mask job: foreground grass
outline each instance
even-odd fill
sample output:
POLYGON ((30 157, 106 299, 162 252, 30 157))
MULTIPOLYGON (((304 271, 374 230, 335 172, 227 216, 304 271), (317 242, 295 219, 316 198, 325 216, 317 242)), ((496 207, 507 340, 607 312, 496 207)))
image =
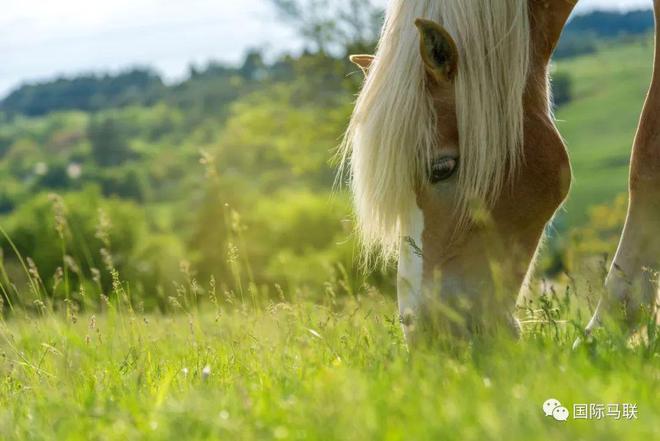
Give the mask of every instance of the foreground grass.
POLYGON ((631 348, 604 334, 578 351, 571 351, 574 327, 551 320, 528 325, 525 338, 518 343, 506 339, 440 346, 409 354, 402 340, 393 303, 377 295, 347 301, 342 307, 325 307, 307 303, 272 305, 264 308, 195 312, 168 317, 113 311, 101 316, 65 320, 53 312, 40 319, 26 317, 2 323, 0 350, 0 439, 7 440, 245 439, 394 440, 440 439, 444 440, 561 439, 627 440, 658 439, 660 360, 656 340, 631 348), (572 411, 572 403, 634 403, 639 407, 637 420, 573 420, 561 423, 543 415, 540 405, 550 397, 557 398, 572 411))

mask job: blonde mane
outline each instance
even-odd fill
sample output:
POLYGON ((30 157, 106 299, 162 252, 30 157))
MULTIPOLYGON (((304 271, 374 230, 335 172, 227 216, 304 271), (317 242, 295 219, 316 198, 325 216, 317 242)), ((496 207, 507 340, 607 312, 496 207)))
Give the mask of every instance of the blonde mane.
POLYGON ((349 169, 359 234, 367 255, 388 259, 397 255, 401 237, 408 233, 407 217, 416 204, 414 190, 427 173, 434 145, 437 141, 436 112, 426 85, 426 77, 419 50, 419 37, 414 22, 419 17, 433 20, 443 25, 456 41, 460 57, 455 86, 461 162, 458 179, 459 197, 459 217, 465 216, 474 199, 491 205, 522 158, 523 126, 523 96, 529 65, 529 31, 528 0, 391 0, 374 62, 357 101, 346 135, 340 149, 342 160, 341 170, 349 169))

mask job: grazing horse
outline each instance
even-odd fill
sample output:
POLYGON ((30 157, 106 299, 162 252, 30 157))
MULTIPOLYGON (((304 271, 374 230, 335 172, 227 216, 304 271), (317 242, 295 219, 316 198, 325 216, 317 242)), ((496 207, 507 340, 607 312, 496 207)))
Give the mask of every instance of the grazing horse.
MULTIPOLYGON (((391 0, 376 54, 354 56, 350 59, 361 67, 366 77, 341 148, 343 169, 349 169, 359 235, 369 261, 398 259, 397 291, 401 321, 409 343, 439 327, 459 332, 497 329, 502 325, 519 330, 512 313, 519 293, 531 269, 545 227, 568 194, 572 176, 567 151, 554 123, 550 105, 548 71, 552 53, 577 0, 391 0)), ((639 232, 638 223, 644 222, 655 231, 660 227, 659 200, 647 201, 654 196, 641 189, 631 200, 631 212, 615 267, 634 275, 657 249, 657 238, 639 232), (647 243, 649 254, 641 258, 634 247, 647 243)), ((632 188, 660 188, 660 163, 648 140, 659 140, 651 123, 647 130, 640 130, 633 168, 632 188)), ((612 299, 627 296, 616 274, 610 276, 612 299)), ((649 106, 660 112, 660 89, 649 97, 649 106)), ((645 120, 654 120, 652 108, 645 120)), ((602 300, 603 311, 612 302, 602 300)))

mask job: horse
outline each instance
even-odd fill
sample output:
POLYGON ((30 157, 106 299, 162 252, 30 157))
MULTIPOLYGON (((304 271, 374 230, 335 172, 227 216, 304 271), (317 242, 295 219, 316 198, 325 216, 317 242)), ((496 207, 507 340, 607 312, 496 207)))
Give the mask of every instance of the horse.
MULTIPOLYGON (((375 55, 357 55, 350 58, 366 75, 341 147, 340 177, 348 173, 355 208, 357 229, 367 265, 398 260, 397 289, 399 313, 406 340, 411 343, 441 327, 460 334, 505 329, 520 334, 520 325, 513 314, 521 291, 528 281, 547 225, 568 196, 572 175, 567 149, 555 124, 551 105, 549 70, 552 54, 578 0, 392 0, 387 8, 385 22, 375 55)), ((621 302, 625 303, 628 317, 633 318, 649 296, 635 296, 627 279, 642 280, 642 267, 656 267, 660 221, 660 157, 657 118, 660 111, 660 74, 657 69, 634 149, 631 172, 629 216, 600 305, 587 329, 592 329, 621 302)), ((655 0, 656 12, 660 9, 660 0, 655 0)))

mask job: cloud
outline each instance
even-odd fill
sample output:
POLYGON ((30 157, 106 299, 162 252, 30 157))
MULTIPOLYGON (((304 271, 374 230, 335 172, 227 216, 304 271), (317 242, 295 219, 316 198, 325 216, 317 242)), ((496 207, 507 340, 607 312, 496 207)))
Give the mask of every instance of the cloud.
MULTIPOLYGON (((148 65, 157 67, 169 78, 177 78, 184 74, 190 62, 200 63, 215 59, 231 62, 239 62, 246 47, 264 46, 276 52, 297 47, 297 41, 290 31, 278 24, 266 0, 188 0, 184 2, 171 0, 4 0, 0 18, 0 97, 21 81, 48 78, 63 74, 71 75, 84 71, 115 70, 133 65, 148 65)), ((617 7, 650 5, 652 0, 581 0, 581 9, 597 6, 617 7)))
POLYGON ((133 65, 152 65, 164 72, 167 77, 174 78, 185 73, 190 62, 202 63, 212 58, 237 63, 247 47, 272 45, 271 49, 295 47, 294 39, 289 31, 275 23, 272 12, 262 0, 243 0, 235 2, 211 0, 190 0, 183 2, 160 0, 61 0, 57 2, 45 2, 41 0, 9 0, 0 17, 0 52, 3 62, 0 66, 0 97, 20 81, 40 79, 57 75, 70 75, 83 71, 114 70, 133 65))
POLYGON ((626 9, 641 7, 650 8, 653 4, 653 0, 581 0, 578 4, 578 10, 582 10, 582 11, 595 8, 626 9))

